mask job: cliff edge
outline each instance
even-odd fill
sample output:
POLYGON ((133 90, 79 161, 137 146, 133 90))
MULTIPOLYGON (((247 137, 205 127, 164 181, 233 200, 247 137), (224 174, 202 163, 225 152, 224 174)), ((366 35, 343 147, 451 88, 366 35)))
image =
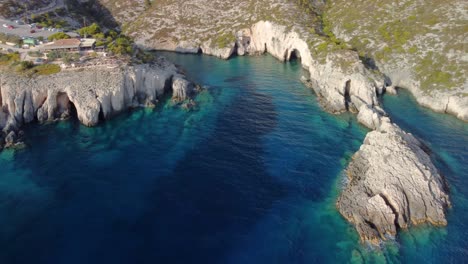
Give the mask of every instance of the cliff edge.
MULTIPOLYGON (((172 63, 161 58, 152 64, 144 64, 132 66, 124 65, 116 68, 96 67, 78 70, 64 70, 54 75, 29 77, 5 73, 0 74, 0 122, 1 138, 5 138, 7 146, 13 144, 12 140, 22 125, 36 120, 40 122, 52 121, 69 117, 75 111, 81 123, 87 126, 94 126, 102 119, 107 119, 129 108, 141 106, 151 106, 156 104, 161 97, 172 91, 173 100, 185 100, 195 92, 194 85, 185 78, 172 63)), ((4 142, 0 142, 1 147, 4 142)))
MULTIPOLYGON (((145 48, 193 53, 202 53, 226 59, 234 54, 241 55, 258 53, 265 51, 282 60, 289 60, 295 49, 284 49, 286 45, 299 37, 306 45, 314 63, 304 62, 306 55, 303 48, 298 56, 313 76, 322 73, 322 77, 327 78, 326 63, 332 63, 353 72, 354 57, 361 61, 372 74, 365 73, 366 78, 380 75, 386 86, 396 86, 409 89, 420 104, 436 111, 451 114, 464 121, 468 121, 468 88, 466 78, 468 68, 464 46, 464 27, 467 16, 466 1, 455 0, 445 1, 434 1, 406 0, 397 2, 335 0, 326 2, 321 0, 305 1, 281 0, 240 1, 206 0, 171 1, 136 1, 132 2, 102 0, 98 1, 109 10, 115 20, 121 23, 123 31, 134 38, 136 43, 145 48), (265 26, 265 22, 275 26, 265 26), (278 34, 281 28, 284 34, 278 34)), ((331 111, 335 110, 336 99, 341 90, 322 88, 336 85, 331 79, 329 84, 317 83, 321 90, 319 94, 333 97, 331 111)), ((386 91, 379 84, 378 93, 386 91)))

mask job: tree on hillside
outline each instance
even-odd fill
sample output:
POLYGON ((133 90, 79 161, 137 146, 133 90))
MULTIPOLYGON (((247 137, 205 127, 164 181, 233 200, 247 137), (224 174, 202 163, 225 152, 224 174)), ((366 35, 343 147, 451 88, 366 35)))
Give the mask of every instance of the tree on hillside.
POLYGON ((101 30, 98 24, 94 23, 89 26, 85 27, 84 27, 78 30, 78 33, 82 36, 86 36, 86 37, 95 35, 96 34, 101 32, 101 30))
POLYGON ((57 32, 57 33, 50 35, 48 38, 49 41, 53 41, 61 39, 69 39, 70 37, 70 36, 62 32, 57 32))
POLYGON ((132 54, 133 50, 133 42, 129 37, 122 35, 121 35, 113 42, 109 44, 108 49, 108 50, 114 54, 119 55, 128 55, 132 54))

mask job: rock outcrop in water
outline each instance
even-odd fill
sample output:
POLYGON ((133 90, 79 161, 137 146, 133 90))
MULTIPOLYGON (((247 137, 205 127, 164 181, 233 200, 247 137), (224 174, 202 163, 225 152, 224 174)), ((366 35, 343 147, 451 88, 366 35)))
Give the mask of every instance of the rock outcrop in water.
POLYGON ((339 198, 337 202, 337 207, 342 215, 355 226, 362 240, 377 244, 381 240, 385 240, 390 237, 394 237, 399 229, 405 229, 412 225, 424 223, 430 223, 434 225, 446 225, 445 211, 450 205, 447 188, 443 179, 431 161, 429 154, 425 152, 426 148, 414 136, 405 132, 395 124, 391 123, 389 118, 382 116, 382 110, 374 109, 368 106, 362 106, 358 116, 360 122, 375 130, 368 133, 359 151, 354 154, 353 158, 346 171, 349 181, 339 198))
POLYGON ((53 75, 29 78, 5 73, 0 75, 0 128, 3 132, 4 137, 12 131, 16 131, 24 124, 36 120, 43 122, 66 118, 74 111, 81 123, 87 126, 94 126, 102 119, 107 119, 118 113, 131 107, 144 106, 153 106, 166 92, 173 90, 173 99, 178 101, 187 99, 195 92, 193 84, 185 79, 173 64, 163 59, 159 59, 155 64, 147 64, 131 66, 125 65, 121 67, 111 69, 104 67, 99 67, 82 70, 66 70, 53 75))

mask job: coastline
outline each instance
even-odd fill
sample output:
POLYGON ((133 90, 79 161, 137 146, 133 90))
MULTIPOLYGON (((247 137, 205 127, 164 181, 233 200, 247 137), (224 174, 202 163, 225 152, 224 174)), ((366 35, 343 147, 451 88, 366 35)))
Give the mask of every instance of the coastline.
MULTIPOLYGON (((382 70, 375 71, 366 68, 363 64, 356 51, 348 50, 333 51, 328 54, 324 63, 313 56, 306 40, 294 31, 288 32, 287 27, 267 21, 260 21, 248 28, 243 29, 235 34, 235 40, 222 48, 213 46, 211 40, 199 44, 195 44, 188 41, 181 41, 180 43, 164 46, 157 50, 171 51, 181 53, 203 54, 220 58, 226 60, 235 55, 240 56, 253 55, 267 53, 281 61, 288 61, 293 58, 300 58, 303 66, 310 74, 315 87, 326 86, 332 88, 339 93, 316 90, 317 94, 331 99, 327 102, 337 104, 336 99, 330 97, 338 97, 344 94, 341 88, 345 86, 346 81, 336 70, 350 76, 352 83, 357 81, 359 85, 363 85, 368 89, 373 85, 376 90, 376 96, 387 92, 391 94, 398 88, 409 90, 416 99, 419 104, 433 111, 453 115, 464 122, 468 122, 468 96, 461 90, 441 92, 437 91, 430 93, 425 92, 419 87, 419 83, 412 78, 409 70, 387 70, 383 65, 379 65, 382 70), (331 80, 324 80, 329 74, 335 74, 334 78, 340 80, 335 82, 331 80), (300 54, 295 54, 296 50, 300 54), (370 84, 367 79, 371 80, 370 84)), ((359 100, 354 100, 357 109, 362 105, 361 100, 368 104, 377 104, 373 94, 365 96, 361 94, 359 100)), ((342 105, 335 108, 335 106, 327 110, 331 112, 339 112, 344 110, 342 105)), ((143 48, 153 45, 137 41, 143 48)))
POLYGON ((133 66, 124 65, 114 68, 96 66, 92 69, 63 71, 56 74, 45 76, 25 77, 6 73, 0 74, 0 127, 4 134, 0 139, 0 145, 7 147, 15 147, 19 138, 17 134, 23 125, 36 120, 42 122, 66 119, 75 115, 84 126, 96 126, 101 120, 105 120, 127 109, 143 106, 151 107, 158 103, 159 99, 171 90, 173 101, 184 101, 195 94, 195 85, 187 80, 183 74, 177 69, 175 65, 162 58, 151 64, 142 64, 133 66))
MULTIPOLYGON (((328 53, 324 64, 314 59, 306 42, 295 32, 286 32, 286 27, 262 21, 238 33, 236 42, 223 49, 212 48, 208 45, 182 47, 178 46, 174 51, 184 53, 200 53, 215 56, 222 59, 229 59, 234 53, 241 56, 268 53, 280 61, 288 61, 294 57, 300 58, 302 67, 309 71, 310 77, 301 81, 314 90, 325 110, 332 113, 350 111, 358 114, 358 121, 371 130, 367 135, 359 151, 353 155, 353 159, 346 169, 350 181, 339 197, 336 206, 345 219, 355 225, 362 241, 377 245, 382 241, 395 236, 398 230, 425 223, 429 223, 435 226, 447 226, 445 211, 451 206, 445 181, 429 158, 426 147, 412 135, 404 131, 390 120, 384 110, 380 107, 377 97, 385 93, 387 89, 391 92, 396 92, 395 87, 388 84, 383 75, 373 72, 365 67, 355 51, 344 50, 328 53), (415 190, 423 190, 418 197, 407 195, 415 190), (379 185, 391 178, 392 183, 379 185), (361 196, 359 204, 352 202, 361 196), (427 178, 431 182, 430 186, 426 185, 427 178), (404 184, 407 178, 414 180, 404 184), (393 158, 391 163, 387 162, 389 157, 393 158), (373 190, 370 194, 363 190, 373 190), (434 205, 430 209, 426 204, 434 205), (396 168, 400 173, 393 173, 396 168), (438 195, 428 195, 434 192, 438 195), (413 167, 408 170, 410 163, 413 167), (385 149, 391 150, 388 154, 385 149)), ((452 98, 452 105, 447 101, 443 111, 449 113, 455 113, 458 118, 464 120, 468 118, 463 107, 463 99, 452 98)), ((432 107, 437 111, 441 111, 440 107, 432 107)))
MULTIPOLYGON (((391 122, 380 107, 377 97, 385 91, 386 85, 383 76, 372 72, 364 66, 356 52, 348 50, 341 50, 328 53, 324 63, 314 59, 307 43, 295 32, 287 32, 285 27, 268 22, 260 21, 248 30, 243 30, 236 42, 226 48, 220 49, 205 45, 200 48, 204 54, 227 59, 235 53, 239 55, 268 53, 281 61, 287 61, 295 57, 300 58, 303 67, 307 69, 311 79, 305 80, 322 100, 326 110, 333 113, 348 111, 359 113, 357 120, 375 132, 369 132, 365 140, 365 146, 370 136, 378 134, 380 142, 396 145, 395 151, 406 150, 404 156, 416 163, 416 167, 426 167, 435 168, 419 176, 432 179, 436 182, 440 182, 441 178, 431 161, 423 153, 423 146, 412 136, 401 136, 404 140, 396 139, 394 135, 407 135, 399 127, 391 122)), ((106 119, 127 108, 142 105, 150 106, 156 102, 158 97, 169 89, 173 90, 174 99, 186 99, 194 90, 193 86, 179 74, 173 64, 167 63, 154 68, 148 65, 109 70, 114 77, 104 78, 98 77, 96 72, 86 72, 89 76, 72 77, 62 73, 55 76, 42 78, 29 83, 16 80, 2 81, 1 91, 2 97, 2 107, 7 107, 9 115, 4 119, 6 132, 17 130, 22 124, 38 119, 39 121, 54 120, 71 110, 70 102, 76 108, 78 118, 83 125, 92 126, 98 123, 100 117, 106 119), (53 80, 64 76, 67 84, 60 86, 53 80), (89 90, 82 87, 93 88, 89 90)), ((364 199, 375 212, 387 212, 384 219, 365 216, 359 207, 345 207, 353 212, 340 211, 350 222, 355 223, 363 241, 375 242, 379 239, 385 239, 387 234, 394 235, 397 229, 392 220, 399 217, 401 211, 414 211, 410 204, 397 202, 402 206, 398 207, 387 201, 399 201, 400 196, 398 192, 379 200, 382 191, 378 190, 370 198, 364 199), (371 222, 364 232, 360 232, 358 225, 364 222, 371 222), (353 221, 360 216, 364 221, 353 221)), ((447 202, 441 204, 433 217, 424 218, 420 217, 411 222, 416 225, 427 221, 436 224, 446 224, 444 210, 450 204, 441 184, 436 187, 447 202)), ((366 171, 390 170, 392 165, 378 161, 374 162, 364 169, 357 169, 359 175, 370 177, 376 182, 380 176, 374 173, 367 175, 366 171)), ((443 198, 424 196, 420 202, 432 203, 443 198)), ((191 47, 179 48, 179 52, 199 51, 191 47)), ((353 160, 359 160, 363 155, 357 152, 353 160)), ((423 180, 408 188, 419 188, 423 180)), ((405 167, 401 160, 396 160, 398 166, 405 167)), ((373 151, 381 152, 378 143, 373 151)), ((350 199, 354 196, 353 191, 349 191, 350 199)), ((359 180, 366 177, 354 177, 359 180)), ((401 174, 403 178, 409 175, 401 174)), ((368 182, 359 182, 364 185, 368 182)))

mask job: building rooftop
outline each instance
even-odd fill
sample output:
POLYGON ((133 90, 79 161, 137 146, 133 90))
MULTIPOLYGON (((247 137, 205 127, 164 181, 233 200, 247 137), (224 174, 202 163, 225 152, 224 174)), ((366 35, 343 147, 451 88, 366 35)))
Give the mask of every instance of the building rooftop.
POLYGON ((71 48, 69 49, 75 48, 79 48, 81 43, 81 41, 77 39, 62 39, 46 45, 45 44, 44 49, 64 49, 71 48))
POLYGON ((84 38, 86 39, 81 39, 81 47, 86 48, 87 48, 94 47, 92 46, 96 43, 96 39, 88 38, 84 38))

